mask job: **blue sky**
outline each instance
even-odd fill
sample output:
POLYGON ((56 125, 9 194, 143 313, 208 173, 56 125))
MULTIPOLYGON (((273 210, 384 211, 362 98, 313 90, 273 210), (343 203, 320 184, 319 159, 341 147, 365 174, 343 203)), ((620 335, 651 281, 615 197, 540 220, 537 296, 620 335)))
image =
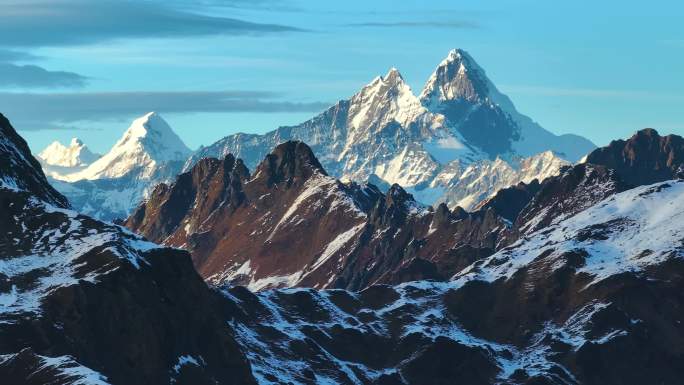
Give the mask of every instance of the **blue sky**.
POLYGON ((158 110, 190 147, 195 148, 236 132, 261 132, 304 121, 337 100, 349 97, 373 78, 396 66, 417 94, 430 74, 451 48, 464 48, 474 57, 501 91, 509 95, 519 110, 555 133, 580 133, 600 145, 644 127, 655 127, 662 133, 684 134, 684 75, 684 31, 681 27, 684 5, 674 1, 601 1, 550 2, 546 1, 348 1, 342 2, 275 0, 184 1, 144 2, 67 0, 53 1, 0 1, 0 107, 36 152, 56 138, 66 143, 73 135, 81 138, 95 151, 104 152, 122 134, 131 119, 149 110, 158 110))

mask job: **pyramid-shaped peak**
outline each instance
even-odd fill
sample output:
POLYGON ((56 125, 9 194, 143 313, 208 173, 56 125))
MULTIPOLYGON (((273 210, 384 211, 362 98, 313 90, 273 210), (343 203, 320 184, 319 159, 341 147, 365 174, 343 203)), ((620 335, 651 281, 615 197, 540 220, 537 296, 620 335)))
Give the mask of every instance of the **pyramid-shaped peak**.
POLYGON ((421 101, 426 105, 439 103, 444 101, 462 99, 473 102, 476 101, 482 101, 488 98, 491 86, 484 71, 465 50, 459 49, 454 49, 449 52, 446 58, 442 60, 428 80, 420 96, 421 101))
POLYGON ((190 154, 190 150, 160 115, 154 112, 149 112, 133 121, 120 139, 114 145, 109 152, 90 165, 83 171, 70 175, 71 180, 87 179, 91 180, 95 179, 120 177, 136 169, 143 170, 142 175, 146 176, 151 175, 157 164, 170 161, 183 161, 190 154))
POLYGON ((84 145, 84 143, 78 138, 75 137, 71 139, 70 143, 70 147, 80 147, 84 145))
POLYGON ((451 50, 445 59, 445 61, 454 62, 452 61, 460 60, 464 57, 468 55, 466 51, 462 49, 458 48, 456 48, 451 50))
POLYGON ((388 71, 384 76, 377 76, 361 90, 376 90, 401 87, 408 87, 405 82, 402 75, 397 68, 391 67, 388 71))
POLYGON ((189 153, 190 151, 166 121, 157 112, 149 112, 133 121, 115 147, 125 146, 138 142, 156 152, 162 157, 158 160, 166 159, 166 155, 173 155, 170 153, 189 153))
POLYGON ((425 110, 418 99, 413 93, 409 85, 405 83, 403 77, 396 68, 390 68, 386 75, 377 77, 351 98, 348 117, 350 126, 354 129, 382 128, 393 122, 397 122, 402 125, 406 125, 425 110))
POLYGON ((403 82, 403 78, 398 69, 394 67, 392 67, 383 78, 385 82, 403 82))
POLYGON ((134 120, 127 131, 126 134, 137 137, 142 137, 147 135, 151 131, 165 134, 169 133, 175 135, 175 134, 167 122, 156 112, 149 112, 144 115, 134 120))

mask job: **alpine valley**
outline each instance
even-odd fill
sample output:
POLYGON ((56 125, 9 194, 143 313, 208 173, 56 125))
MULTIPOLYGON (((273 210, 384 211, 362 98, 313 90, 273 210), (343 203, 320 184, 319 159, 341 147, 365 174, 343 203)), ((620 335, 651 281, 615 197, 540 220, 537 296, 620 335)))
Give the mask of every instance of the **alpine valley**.
POLYGON ((0 337, 0 380, 10 384, 185 384, 372 385, 521 384, 528 385, 681 384, 684 377, 684 163, 684 138, 646 129, 597 149, 581 136, 555 136, 516 111, 466 52, 454 49, 437 68, 418 97, 414 95, 395 69, 311 120, 262 135, 234 134, 192 153, 158 114, 152 112, 134 121, 120 140, 103 156, 94 155, 77 139, 67 147, 56 142, 35 157, 7 119, 0 114, 0 337))

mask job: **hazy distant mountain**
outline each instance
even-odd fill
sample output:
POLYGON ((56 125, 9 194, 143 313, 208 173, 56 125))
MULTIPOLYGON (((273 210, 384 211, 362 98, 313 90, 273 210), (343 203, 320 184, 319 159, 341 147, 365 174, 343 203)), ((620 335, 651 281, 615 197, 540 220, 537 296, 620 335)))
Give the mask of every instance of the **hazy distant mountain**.
POLYGON ((37 158, 48 175, 59 178, 60 176, 74 173, 80 171, 98 159, 101 155, 91 152, 85 144, 79 138, 72 138, 69 146, 65 146, 58 141, 54 141, 38 154, 37 158))
POLYGON ((108 220, 127 217, 130 212, 158 182, 173 180, 191 152, 161 116, 155 113, 149 113, 133 121, 121 137, 107 153, 77 172, 65 174, 51 175, 51 183, 68 198, 75 209, 98 218, 108 220))

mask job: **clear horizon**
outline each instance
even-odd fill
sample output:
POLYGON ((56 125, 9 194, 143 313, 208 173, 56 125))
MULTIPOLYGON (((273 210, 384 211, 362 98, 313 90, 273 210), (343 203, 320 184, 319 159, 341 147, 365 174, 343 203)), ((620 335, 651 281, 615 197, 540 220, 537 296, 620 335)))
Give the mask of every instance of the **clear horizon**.
POLYGON ((36 153, 56 139, 67 145, 71 137, 80 137, 94 152, 105 153, 135 117, 152 110, 159 112, 191 149, 237 132, 264 133, 280 126, 301 123, 341 99, 346 99, 378 75, 384 75, 390 67, 397 67, 417 95, 432 71, 453 47, 468 51, 502 92, 510 97, 518 110, 555 134, 574 133, 584 136, 600 146, 649 126, 664 134, 684 134, 680 105, 684 102, 684 79, 678 76, 684 62, 684 37, 677 26, 681 5, 672 1, 657 1, 646 7, 636 2, 548 4, 540 1, 453 4, 447 1, 432 2, 428 9, 419 2, 351 1, 343 5, 301 1, 211 1, 131 2, 64 0, 48 2, 3 2, 1 16, 5 38, 0 38, 0 108, 36 153))

